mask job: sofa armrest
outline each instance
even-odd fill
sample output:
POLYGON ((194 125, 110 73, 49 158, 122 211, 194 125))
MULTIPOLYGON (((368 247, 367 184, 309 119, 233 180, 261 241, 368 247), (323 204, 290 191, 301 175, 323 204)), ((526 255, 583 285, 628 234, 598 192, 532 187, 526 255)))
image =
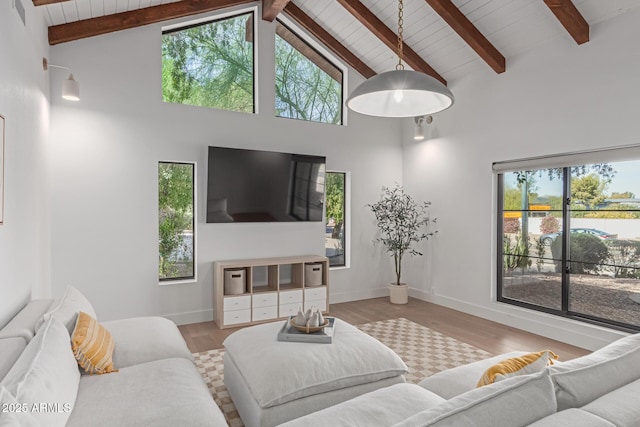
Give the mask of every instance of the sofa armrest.
POLYGON ((53 304, 53 299, 36 299, 27 303, 0 331, 0 338, 21 337, 28 343, 35 336, 35 327, 36 323, 49 309, 53 304))
POLYGON ((430 376, 420 382, 419 385, 442 397, 447 400, 476 388, 478 382, 486 370, 499 362, 509 358, 518 357, 528 353, 524 351, 518 351, 503 354, 479 361, 449 369, 430 376))
POLYGON ((120 368, 158 360, 173 358, 182 358, 193 361, 193 357, 176 325, 168 319, 160 317, 140 317, 120 320, 100 322, 111 334, 115 343, 113 356, 114 366, 120 368))
POLYGON ((8 338, 0 338, 0 382, 3 379, 21 355, 27 344, 25 340, 21 337, 12 337, 8 338))

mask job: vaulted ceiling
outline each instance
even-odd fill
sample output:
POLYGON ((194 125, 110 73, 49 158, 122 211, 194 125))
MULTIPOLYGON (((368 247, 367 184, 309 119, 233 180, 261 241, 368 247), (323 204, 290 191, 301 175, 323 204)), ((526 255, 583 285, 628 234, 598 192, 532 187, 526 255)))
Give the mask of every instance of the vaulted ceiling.
MULTIPOLYGON (((408 68, 425 72, 444 82, 461 77, 466 65, 478 62, 497 73, 508 71, 509 58, 522 54, 540 44, 556 38, 558 43, 572 43, 577 48, 590 40, 590 27, 640 6, 639 0, 403 0, 404 61, 408 68)), ((263 19, 272 21, 282 12, 303 27, 344 61, 365 77, 393 69, 397 63, 397 36, 398 0, 261 0, 263 19)), ((35 6, 47 9, 45 14, 49 27, 49 41, 52 45, 239 5, 258 4, 257 0, 32 0, 35 6)))

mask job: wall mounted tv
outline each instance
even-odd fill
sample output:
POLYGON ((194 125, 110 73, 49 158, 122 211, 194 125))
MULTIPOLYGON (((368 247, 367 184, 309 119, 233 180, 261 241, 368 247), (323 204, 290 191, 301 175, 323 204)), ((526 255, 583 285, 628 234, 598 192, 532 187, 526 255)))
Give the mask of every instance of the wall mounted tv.
POLYGON ((207 223, 234 222, 277 222, 322 221, 324 201, 325 157, 233 148, 209 147, 208 152, 207 211, 207 223))

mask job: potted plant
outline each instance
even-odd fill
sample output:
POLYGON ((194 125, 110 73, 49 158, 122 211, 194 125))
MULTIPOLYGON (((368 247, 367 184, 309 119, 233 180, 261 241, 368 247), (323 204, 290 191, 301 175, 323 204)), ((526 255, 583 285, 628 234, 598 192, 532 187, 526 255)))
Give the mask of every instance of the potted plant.
POLYGON ((396 304, 406 304, 408 300, 408 285, 401 282, 402 263, 404 255, 423 255, 413 248, 414 244, 428 238, 438 231, 429 231, 429 225, 437 219, 431 219, 429 213, 430 202, 417 203, 400 185, 396 184, 395 188, 382 187, 380 200, 376 203, 367 205, 374 213, 380 234, 374 241, 383 243, 387 251, 393 256, 395 268, 396 280, 390 284, 390 302, 396 304))

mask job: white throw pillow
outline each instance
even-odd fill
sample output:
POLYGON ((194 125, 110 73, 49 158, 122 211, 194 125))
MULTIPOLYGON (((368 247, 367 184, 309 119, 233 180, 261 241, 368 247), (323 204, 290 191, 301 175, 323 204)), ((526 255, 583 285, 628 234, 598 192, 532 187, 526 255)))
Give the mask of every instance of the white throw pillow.
POLYGON ((18 426, 23 427, 41 427, 37 420, 30 413, 31 408, 17 401, 5 388, 0 386, 0 427, 14 427, 18 426))
POLYGON ((50 318, 40 329, 3 380, 2 384, 18 403, 24 405, 40 425, 49 427, 64 426, 69 417, 77 396, 80 378, 79 370, 71 349, 69 334, 63 324, 54 318, 50 318))
POLYGON ((527 425, 556 412, 556 401, 552 383, 546 369, 541 373, 510 378, 500 382, 481 387, 460 395, 434 408, 419 413, 395 425, 394 427, 413 427, 417 426, 426 427, 485 427, 508 426, 522 426, 527 425))
POLYGON ((640 333, 621 338, 587 355, 564 362, 557 362, 550 370, 551 374, 571 371, 618 357, 632 350, 640 348, 640 333))
POLYGON ((77 318, 78 313, 82 311, 88 314, 97 321, 97 317, 94 309, 90 302, 85 298, 83 294, 74 287, 68 286, 63 297, 51 310, 44 314, 40 320, 36 324, 36 331, 50 318, 54 317, 64 324, 70 334, 73 332, 77 318))
POLYGON ((554 383, 559 409, 576 408, 581 407, 606 394, 636 380, 640 379, 640 346, 621 355, 570 371, 558 372, 551 371, 551 377, 554 383))

